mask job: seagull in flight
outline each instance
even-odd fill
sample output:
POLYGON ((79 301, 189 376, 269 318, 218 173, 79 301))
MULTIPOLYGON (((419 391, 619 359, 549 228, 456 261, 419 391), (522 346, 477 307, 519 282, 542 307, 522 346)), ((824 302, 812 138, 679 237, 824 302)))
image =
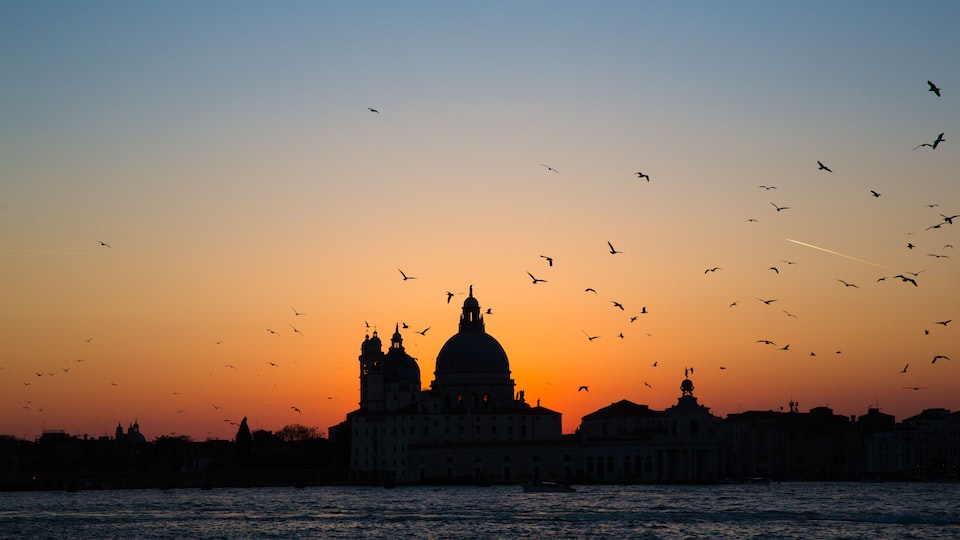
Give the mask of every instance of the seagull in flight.
POLYGON ((553 258, 548 256, 540 255, 540 259, 541 258, 545 259, 548 263, 548 266, 553 266, 553 258))
POLYGON ((784 211, 782 210, 790 209, 790 207, 782 206, 782 207, 772 202, 771 201, 771 205, 773 205, 777 212, 784 211))
POLYGON ((543 279, 539 279, 534 276, 528 271, 527 273, 530 277, 532 280, 533 284, 537 284, 539 282, 547 282, 547 281, 543 279))
POLYGON ((928 146, 932 149, 936 149, 941 142, 945 142, 943 131, 938 136, 936 140, 932 143, 923 143, 915 147, 914 150, 924 146, 928 146))
POLYGON ((295 307, 291 306, 291 308, 293 311, 295 316, 301 316, 306 315, 305 313, 297 311, 295 307))
POLYGON ((650 180, 650 176, 642 172, 638 171, 639 172, 634 173, 638 178, 639 179, 645 179, 648 183, 650 180))
POLYGON ((556 173, 559 174, 559 171, 558 171, 550 166, 545 164, 543 164, 541 163, 540 165, 548 169, 548 171, 551 171, 556 173))
POLYGON ((762 302, 767 305, 768 305, 778 300, 774 299, 769 299, 767 300, 759 298, 755 298, 758 300, 762 302))
POLYGON ((819 160, 817 161, 818 165, 818 170, 823 170, 828 172, 832 172, 832 170, 826 166, 820 161, 819 160))
POLYGON ((777 189, 777 187, 775 186, 771 186, 761 185, 758 187, 768 191, 772 189, 777 189))
POLYGON ((870 194, 871 193, 873 197, 878 198, 882 195, 881 194, 874 190, 870 190, 870 194))
POLYGON ((895 278, 900 278, 903 282, 907 282, 912 283, 915 287, 918 286, 917 282, 912 278, 907 277, 901 274, 893 276, 895 278))
POLYGON ((616 307, 622 310, 622 311, 624 310, 624 306, 620 303, 616 301, 611 301, 615 308, 616 307))
POLYGON ((948 320, 940 321, 933 323, 945 326, 947 326, 951 321, 952 323, 952 319, 948 320))
POLYGON ((269 328, 266 329, 269 333, 279 335, 278 332, 275 331, 269 328))
POLYGON ((934 93, 937 97, 941 97, 941 89, 935 85, 932 81, 928 80, 927 82, 928 86, 928 91, 930 91, 934 93))
POLYGON ((449 304, 454 295, 454 293, 453 293, 449 291, 446 292, 447 298, 447 303, 449 304))
POLYGON ((960 214, 955 215, 951 216, 947 216, 944 214, 939 214, 943 219, 945 223, 949 224, 953 224, 953 219, 960 217, 960 214))
POLYGON ((401 274, 403 278, 404 281, 411 279, 417 279, 416 277, 412 276, 407 276, 402 270, 398 268, 398 270, 401 274))
POLYGON ((601 336, 592 336, 590 335, 584 331, 583 332, 586 336, 589 342, 601 336))
POLYGON ((107 243, 102 241, 98 241, 99 245, 105 247, 110 248, 113 246, 111 246, 107 243))
POLYGON ((713 267, 705 270, 704 273, 705 274, 716 271, 722 269, 721 267, 713 267))
POLYGON ((902 387, 902 389, 908 389, 916 391, 919 390, 925 389, 927 387, 914 387, 904 386, 906 387, 902 387))
POLYGON ((762 343, 768 345, 776 345, 775 343, 769 340, 765 339, 759 339, 761 340, 757 340, 756 343, 762 343))
POLYGON ((595 294, 597 294, 597 291, 594 289, 589 287, 585 289, 585 292, 591 292, 595 294))
POLYGON ((899 373, 902 374, 906 374, 909 366, 909 363, 907 363, 899 373))
POLYGON ((588 386, 584 385, 583 385, 578 388, 578 392, 581 391, 589 391, 589 390, 588 386))
POLYGON ((432 327, 428 327, 421 331, 416 332, 423 336, 425 336, 426 332, 432 327))
POLYGON ((368 107, 368 111, 379 114, 379 112, 378 110, 374 108, 368 107))
POLYGON ((939 359, 951 360, 950 359, 950 358, 946 356, 942 355, 938 355, 934 356, 931 363, 933 364, 939 359))
POLYGON ((837 281, 841 282, 845 287, 850 287, 859 288, 859 286, 855 284, 851 283, 849 283, 841 279, 837 279, 837 281))
POLYGON ((298 414, 302 414, 301 410, 297 407, 293 406, 289 407, 294 411, 298 413, 298 414))
POLYGON ((303 336, 303 335, 295 326, 291 325, 289 325, 293 330, 294 333, 299 334, 302 338, 303 336))
POLYGON ((609 251, 612 254, 624 253, 621 251, 617 251, 614 247, 611 242, 608 241, 609 251))

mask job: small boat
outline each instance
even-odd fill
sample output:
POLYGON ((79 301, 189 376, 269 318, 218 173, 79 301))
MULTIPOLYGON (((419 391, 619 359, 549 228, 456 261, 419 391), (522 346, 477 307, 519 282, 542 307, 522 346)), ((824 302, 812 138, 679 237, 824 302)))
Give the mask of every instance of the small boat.
POLYGON ((524 492, 539 493, 545 493, 554 492, 559 493, 574 492, 576 491, 571 485, 545 481, 543 482, 534 482, 522 485, 524 492))

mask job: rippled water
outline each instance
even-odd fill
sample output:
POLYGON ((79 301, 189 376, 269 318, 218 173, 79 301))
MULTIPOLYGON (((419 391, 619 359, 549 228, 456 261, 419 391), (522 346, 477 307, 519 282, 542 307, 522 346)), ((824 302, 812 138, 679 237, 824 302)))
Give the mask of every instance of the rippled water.
POLYGON ((0 493, 0 537, 76 538, 111 537, 159 538, 401 538, 563 538, 602 537, 643 538, 916 538, 931 539, 960 538, 960 484, 775 483, 709 486, 577 486, 576 493, 525 493, 517 486, 469 487, 400 487, 395 489, 346 487, 185 490, 152 490, 0 493))

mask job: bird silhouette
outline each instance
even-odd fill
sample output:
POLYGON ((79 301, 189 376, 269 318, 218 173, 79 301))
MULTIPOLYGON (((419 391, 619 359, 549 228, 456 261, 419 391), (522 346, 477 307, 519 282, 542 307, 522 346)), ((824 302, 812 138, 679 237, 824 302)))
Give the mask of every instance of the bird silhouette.
POLYGON ((647 308, 646 306, 642 306, 640 314, 646 314, 648 313, 647 308))
POLYGON ((451 300, 454 295, 454 293, 448 291, 446 292, 447 298, 447 303, 449 304, 451 300))
POLYGON ((927 388, 925 387, 914 387, 904 386, 906 387, 902 387, 902 389, 907 389, 916 391, 921 390, 927 388))
POLYGON ((588 386, 582 385, 583 386, 579 386, 578 391, 589 391, 589 390, 588 386))
POLYGON ((903 374, 907 373, 907 370, 909 366, 909 363, 907 363, 899 373, 903 374))
POLYGON ((411 279, 417 279, 417 278, 413 276, 409 276, 405 274, 402 270, 398 268, 398 270, 401 274, 403 278, 404 281, 411 279))
POLYGON ((767 305, 777 301, 776 299, 767 299, 755 298, 758 300, 762 302, 767 305))
POLYGON ((624 308, 623 305, 616 301, 611 301, 611 302, 614 306, 622 310, 623 312, 624 308))
POLYGON ((585 289, 585 292, 591 292, 595 294, 597 294, 596 290, 588 287, 588 288, 585 289))
POLYGON ((935 364, 938 359, 941 359, 950 360, 950 358, 946 356, 942 355, 937 355, 935 356, 934 356, 931 363, 934 364, 935 364))
POLYGON ((851 283, 849 283, 841 279, 837 279, 837 281, 841 282, 845 287, 850 287, 859 288, 859 286, 855 284, 851 283))
POLYGON ((658 365, 658 361, 655 361, 652 365, 652 367, 657 367, 658 365))
POLYGON ((704 274, 710 273, 722 269, 721 267, 713 267, 711 268, 707 268, 704 272, 704 274))
POLYGON ((547 281, 543 279, 539 279, 534 276, 528 271, 529 272, 527 272, 531 279, 533 284, 536 284, 540 282, 547 282, 547 281))
POLYGON ((951 321, 952 323, 952 319, 948 320, 940 321, 938 321, 933 324, 936 324, 947 326, 951 321))
POLYGON ((928 91, 930 91, 934 93, 937 97, 941 97, 941 89, 935 85, 932 81, 928 80, 927 82, 928 86, 928 91))
POLYGON ((303 335, 301 331, 294 326, 293 325, 289 325, 293 330, 294 333, 299 334, 302 338, 303 336, 303 335))
POLYGON ((617 251, 614 247, 611 242, 608 241, 609 251, 609 253, 613 254, 624 253, 621 251, 617 251))
POLYGON ((555 173, 559 174, 559 171, 558 171, 550 166, 545 164, 541 164, 543 163, 539 164, 544 167, 549 171, 555 172, 555 173))
POLYGON ((639 179, 645 179, 648 183, 650 180, 650 176, 642 172, 639 171, 634 173, 638 178, 639 179))
POLYGON ((960 217, 960 214, 955 215, 951 216, 947 216, 944 214, 939 214, 943 219, 945 223, 952 224, 953 224, 953 219, 960 217))
POLYGON ((771 186, 761 185, 758 187, 768 191, 773 189, 777 189, 777 187, 775 186, 771 186))
POLYGON ((377 109, 368 107, 368 111, 379 114, 379 111, 377 109))
POLYGON ((914 150, 924 146, 928 146, 932 149, 936 149, 941 142, 945 142, 943 131, 938 136, 933 143, 923 143, 915 147, 914 150))
POLYGON ((648 388, 652 388, 652 385, 646 381, 643 381, 643 384, 648 388))
POLYGON ((588 341, 592 341, 600 337, 601 336, 592 336, 584 331, 583 332, 586 336, 588 340, 588 341))
POLYGON ((111 248, 112 246, 107 243, 102 241, 98 241, 99 245, 104 247, 111 248))
POLYGON ((873 197, 878 198, 882 195, 881 194, 874 190, 870 190, 870 194, 871 193, 873 197))
POLYGON ((768 345, 776 345, 775 343, 769 340, 765 339, 759 339, 761 340, 756 340, 756 343, 762 343, 768 345))
POLYGON ((780 212, 787 209, 790 209, 790 207, 784 206, 779 206, 776 204, 771 202, 771 205, 773 205, 777 212, 780 212))
POLYGON ((773 266, 772 266, 768 268, 768 269, 773 271, 778 274, 779 274, 779 270, 777 267, 773 266))
POLYGON ((297 407, 293 406, 289 407, 294 411, 298 413, 298 414, 302 414, 301 410, 297 407))
POLYGON ((278 367, 278 364, 274 362, 270 361, 266 361, 264 362, 272 367, 278 367))
POLYGON ((275 331, 269 328, 267 328, 266 331, 270 332, 268 333, 279 335, 278 332, 275 331))
POLYGON ((425 336, 426 332, 432 327, 428 327, 421 331, 416 332, 423 336, 425 336))
POLYGON ((819 160, 817 161, 818 165, 818 170, 823 170, 827 172, 832 172, 832 170, 826 166, 820 161, 819 160))
POLYGON ((544 259, 548 262, 548 266, 553 266, 553 258, 548 256, 540 255, 540 257, 544 259))
POLYGON ((896 278, 900 278, 903 282, 907 282, 911 283, 915 286, 919 286, 918 285, 915 279, 907 277, 901 274, 899 274, 892 277, 896 278))
POLYGON ((298 311, 295 307, 291 306, 291 308, 293 311, 295 316, 302 316, 306 315, 305 313, 301 312, 298 311))

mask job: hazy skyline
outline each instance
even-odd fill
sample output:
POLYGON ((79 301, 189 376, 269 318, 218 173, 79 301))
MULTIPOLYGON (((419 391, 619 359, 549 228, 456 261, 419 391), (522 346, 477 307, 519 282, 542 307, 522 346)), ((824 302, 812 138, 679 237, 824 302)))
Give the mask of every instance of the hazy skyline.
POLYGON ((454 332, 470 284, 485 313, 486 330, 505 347, 518 391, 563 415, 564 433, 574 430, 583 415, 623 398, 659 409, 675 404, 684 369, 693 366, 697 397, 715 413, 825 405, 842 414, 863 414, 870 405, 903 419, 929 407, 960 409, 960 228, 944 219, 960 213, 960 163, 954 141, 960 125, 960 38, 952 27, 960 11, 953 2, 731 2, 483 2, 84 3, 11 1, 0 4, 0 297, 0 433, 32 438, 45 428, 100 435, 138 419, 147 438, 171 433, 232 438, 243 415, 255 430, 300 423, 325 430, 358 406, 360 343, 375 327, 386 343, 397 323, 428 387, 440 347, 454 332))

